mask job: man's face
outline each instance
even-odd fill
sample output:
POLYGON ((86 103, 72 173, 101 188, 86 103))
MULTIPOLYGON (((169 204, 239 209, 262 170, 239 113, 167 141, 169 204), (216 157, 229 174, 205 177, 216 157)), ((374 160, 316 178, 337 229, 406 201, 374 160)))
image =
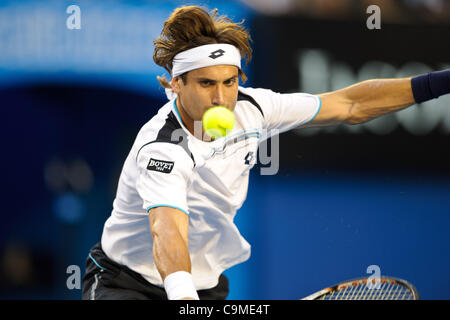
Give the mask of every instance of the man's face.
POLYGON ((219 65, 193 70, 187 73, 185 85, 180 77, 173 79, 172 86, 175 93, 177 93, 182 106, 190 121, 201 121, 203 115, 206 110, 215 106, 223 106, 233 111, 237 101, 238 90, 239 72, 237 66, 219 65))

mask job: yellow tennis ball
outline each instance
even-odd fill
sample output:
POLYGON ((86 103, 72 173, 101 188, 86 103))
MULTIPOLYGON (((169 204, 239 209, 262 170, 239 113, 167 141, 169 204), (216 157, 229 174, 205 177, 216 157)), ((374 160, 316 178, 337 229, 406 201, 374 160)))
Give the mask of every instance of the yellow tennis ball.
POLYGON ((233 112, 225 107, 221 106, 217 106, 209 109, 204 113, 202 121, 204 131, 211 137, 216 139, 227 135, 227 130, 231 131, 234 126, 235 118, 233 112))

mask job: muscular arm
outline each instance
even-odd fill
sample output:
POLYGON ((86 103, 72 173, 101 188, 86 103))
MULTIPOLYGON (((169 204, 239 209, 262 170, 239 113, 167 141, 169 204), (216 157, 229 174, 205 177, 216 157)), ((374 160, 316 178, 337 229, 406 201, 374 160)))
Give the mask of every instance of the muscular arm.
POLYGON ((415 103, 411 85, 411 78, 402 78, 398 79, 376 79, 364 81, 348 87, 332 92, 321 94, 319 96, 322 101, 322 106, 320 111, 313 121, 312 121, 304 127, 335 125, 344 122, 350 124, 359 124, 389 113, 403 109, 415 103))
POLYGON ((150 210, 149 214, 150 228, 153 239, 153 254, 156 266, 163 280, 163 282, 168 274, 178 271, 182 271, 191 272, 191 264, 188 249, 188 216, 184 213, 176 209, 169 207, 157 207, 150 210))
POLYGON ((149 216, 150 228, 153 239, 153 255, 156 266, 163 280, 170 274, 179 271, 191 272, 191 262, 188 247, 188 232, 189 224, 188 217, 183 211, 169 207, 157 207, 149 210, 149 216))

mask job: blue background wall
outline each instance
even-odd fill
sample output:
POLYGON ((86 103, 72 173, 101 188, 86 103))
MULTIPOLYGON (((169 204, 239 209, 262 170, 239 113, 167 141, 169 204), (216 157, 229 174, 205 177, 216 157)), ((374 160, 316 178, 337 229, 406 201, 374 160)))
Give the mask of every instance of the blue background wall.
POLYGON ((389 175, 382 176, 366 173, 356 175, 352 172, 330 173, 326 174, 310 171, 275 177, 253 175, 248 199, 237 219, 253 247, 253 255, 249 261, 230 270, 230 274, 242 272, 242 278, 231 284, 240 290, 232 291, 231 298, 276 299, 296 299, 346 279, 367 275, 367 266, 378 265, 382 274, 391 275, 414 282, 423 299, 449 299, 446 289, 449 285, 448 272, 450 265, 449 248, 449 233, 450 181, 431 176, 389 175))

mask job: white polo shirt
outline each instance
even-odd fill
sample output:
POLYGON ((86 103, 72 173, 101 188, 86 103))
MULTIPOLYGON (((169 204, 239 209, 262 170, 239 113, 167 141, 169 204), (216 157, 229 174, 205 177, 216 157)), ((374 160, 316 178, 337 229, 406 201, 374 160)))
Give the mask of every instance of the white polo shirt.
POLYGON ((246 198, 249 180, 249 172, 256 162, 258 144, 273 134, 270 130, 277 129, 280 133, 311 121, 319 111, 321 103, 319 97, 303 93, 281 94, 269 90, 239 87, 238 99, 234 112, 236 121, 233 130, 227 136, 211 142, 205 142, 195 138, 184 126, 173 99, 164 105, 154 117, 141 128, 123 167, 111 215, 105 223, 101 242, 103 250, 109 258, 139 273, 152 284, 163 287, 163 282, 153 259, 153 242, 149 227, 148 212, 152 207, 167 206, 179 209, 189 215, 189 249, 194 283, 197 290, 211 288, 217 285, 220 274, 225 270, 248 259, 250 255, 250 245, 242 236, 232 220, 246 198))

